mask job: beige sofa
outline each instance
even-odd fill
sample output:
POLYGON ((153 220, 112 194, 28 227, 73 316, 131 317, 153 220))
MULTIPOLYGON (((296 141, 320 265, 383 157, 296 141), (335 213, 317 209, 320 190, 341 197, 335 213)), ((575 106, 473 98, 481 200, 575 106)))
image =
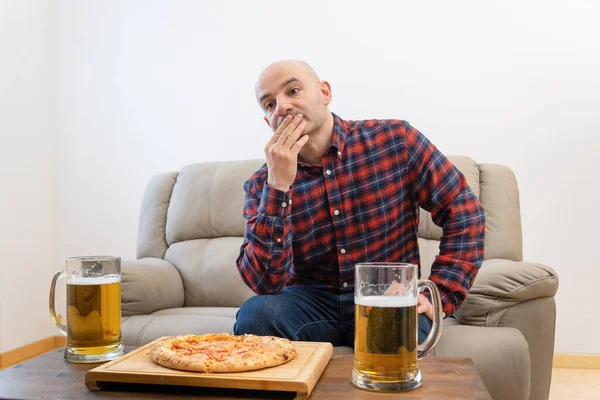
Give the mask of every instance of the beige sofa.
MULTIPOLYGON (((245 225, 242 213, 244 199, 243 182, 262 164, 263 159, 233 162, 205 163, 186 166, 179 171, 157 175, 149 183, 143 200, 139 222, 137 260, 123 261, 122 276, 123 338, 126 345, 143 345, 161 336, 187 333, 232 332, 237 308, 253 294, 244 284, 238 274, 235 263, 242 241, 245 225)), ((551 268, 535 263, 522 261, 522 240, 518 189, 514 174, 505 165, 479 164, 466 157, 450 157, 457 168, 461 170, 485 208, 486 218, 485 260, 467 300, 454 317, 445 319, 443 333, 436 350, 438 357, 471 357, 494 399, 547 399, 550 384, 555 328, 555 295, 559 280, 551 268)), ((428 277, 432 260, 438 252, 441 229, 434 225, 429 214, 421 210, 419 237, 423 276, 428 277)), ((348 347, 336 351, 352 351, 348 347)))

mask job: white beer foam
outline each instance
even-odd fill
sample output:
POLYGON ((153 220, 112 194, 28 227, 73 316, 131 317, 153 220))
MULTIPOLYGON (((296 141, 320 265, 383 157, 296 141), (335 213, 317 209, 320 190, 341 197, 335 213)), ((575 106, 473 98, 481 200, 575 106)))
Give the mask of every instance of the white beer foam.
POLYGON ((101 277, 72 277, 67 279, 67 284, 74 285, 100 285, 105 284, 118 283, 121 281, 119 275, 108 275, 101 277))
POLYGON ((406 307, 413 306, 417 305, 417 298, 410 296, 367 296, 358 298, 355 296, 354 300, 356 304, 364 306, 381 307, 406 307))

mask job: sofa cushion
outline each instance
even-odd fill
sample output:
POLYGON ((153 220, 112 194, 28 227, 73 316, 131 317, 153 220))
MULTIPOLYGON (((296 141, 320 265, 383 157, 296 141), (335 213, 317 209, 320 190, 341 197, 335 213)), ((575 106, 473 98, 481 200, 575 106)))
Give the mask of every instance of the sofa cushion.
POLYGON ((168 245, 187 240, 233 236, 243 237, 245 226, 245 221, 242 215, 245 197, 243 186, 244 182, 263 164, 265 160, 248 160, 244 161, 203 163, 189 165, 182 168, 177 177, 170 201, 166 222, 166 241, 168 245))
POLYGON ((438 240, 425 239, 418 236, 419 249, 420 261, 420 270, 422 279, 428 279, 431 273, 431 268, 434 261, 439 252, 440 241, 438 240))
POLYGON ((240 276, 235 263, 243 239, 239 237, 222 237, 224 238, 190 240, 173 244, 169 248, 165 255, 165 259, 174 265, 179 271, 182 278, 185 294, 184 306, 189 307, 206 307, 211 306, 240 307, 244 301, 255 294, 245 285, 240 276))
POLYGON ((182 334, 233 333, 233 328, 238 307, 185 307, 162 310, 148 315, 136 315, 122 318, 123 341, 125 345, 141 346, 163 336, 171 336, 182 334))

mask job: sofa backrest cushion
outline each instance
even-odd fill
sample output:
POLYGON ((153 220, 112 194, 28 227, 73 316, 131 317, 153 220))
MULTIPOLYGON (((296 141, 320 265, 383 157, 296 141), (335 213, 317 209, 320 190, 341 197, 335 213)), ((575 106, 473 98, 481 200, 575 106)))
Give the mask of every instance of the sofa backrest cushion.
POLYGON ((242 161, 204 163, 189 165, 183 168, 177 176, 177 181, 174 186, 167 216, 166 229, 166 241, 168 245, 188 240, 224 237, 242 237, 245 229, 245 221, 242 215, 245 197, 243 189, 243 183, 265 162, 261 160, 248 160, 242 161))
POLYGON ((484 259, 505 259, 515 261, 523 261, 522 238, 522 230, 519 191, 515 175, 511 169, 503 165, 486 163, 488 164, 480 164, 480 179, 481 195, 480 199, 485 210, 486 220, 485 254, 484 259))

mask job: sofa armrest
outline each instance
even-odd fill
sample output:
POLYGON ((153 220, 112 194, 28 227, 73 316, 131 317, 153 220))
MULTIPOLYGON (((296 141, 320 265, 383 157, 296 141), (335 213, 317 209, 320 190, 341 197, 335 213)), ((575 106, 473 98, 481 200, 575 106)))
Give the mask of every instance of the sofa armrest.
POLYGON ((121 289, 122 315, 126 316, 151 313, 158 310, 170 308, 182 307, 184 303, 184 289, 180 272, 170 263, 160 258, 143 258, 138 260, 123 260, 121 267, 121 289))
POLYGON ((477 326, 499 326, 500 321, 509 308, 523 302, 539 298, 554 297, 558 288, 558 277, 555 271, 550 267, 540 264, 528 262, 518 262, 500 259, 485 260, 464 303, 454 315, 463 324, 477 326))

